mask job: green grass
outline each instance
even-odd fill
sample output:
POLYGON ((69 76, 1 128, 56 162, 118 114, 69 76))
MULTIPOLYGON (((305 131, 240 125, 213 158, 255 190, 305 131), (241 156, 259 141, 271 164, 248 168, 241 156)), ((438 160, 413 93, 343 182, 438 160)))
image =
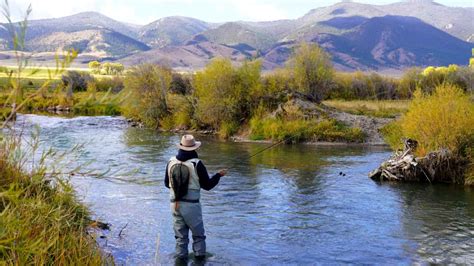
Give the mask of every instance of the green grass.
POLYGON ((300 119, 287 121, 282 119, 274 118, 253 118, 250 122, 250 138, 253 140, 277 140, 275 141, 287 140, 293 142, 316 141, 324 141, 333 142, 337 141, 348 142, 362 142, 365 137, 360 128, 350 128, 334 120, 306 120, 300 119))
MULTIPOLYGON (((49 68, 43 67, 28 67, 23 70, 21 75, 24 80, 36 80, 34 79, 44 80, 49 79, 50 76, 49 71, 54 76, 55 68, 53 67, 49 68)), ((90 68, 68 68, 64 70, 66 71, 70 70, 73 71, 86 72, 90 74, 96 78, 102 79, 103 78, 111 78, 117 76, 117 75, 92 74, 90 68)), ((4 71, 0 71, 0 79, 9 77, 4 71)), ((16 71, 16 68, 12 67, 4 67, 8 71, 16 71)), ((60 80, 61 76, 60 75, 55 78, 60 80)))
POLYGON ((376 100, 378 101, 360 100, 345 101, 339 100, 327 100, 322 103, 326 105, 337 109, 338 110, 349 113, 359 115, 363 115, 375 117, 388 118, 394 118, 399 116, 404 113, 408 110, 409 100, 376 100))
MULTIPOLYGON (((119 115, 122 113, 121 106, 121 101, 123 97, 121 93, 116 94, 109 92, 96 92, 94 97, 90 92, 75 92, 73 96, 73 103, 68 103, 65 98, 64 93, 58 93, 53 91, 49 91, 44 95, 31 98, 19 112, 34 113, 42 113, 48 110, 48 108, 59 106, 69 107, 73 115, 119 115)), ((10 92, 4 89, 0 91, 0 121, 5 119, 6 115, 12 110, 8 107, 4 107, 10 92)), ((25 98, 32 95, 37 91, 34 89, 27 89, 25 93, 25 98)))

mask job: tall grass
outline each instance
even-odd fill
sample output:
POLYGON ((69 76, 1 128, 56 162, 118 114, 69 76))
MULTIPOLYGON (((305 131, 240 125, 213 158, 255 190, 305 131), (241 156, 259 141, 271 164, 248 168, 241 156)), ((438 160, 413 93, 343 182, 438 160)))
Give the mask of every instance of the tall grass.
POLYGON ((389 118, 394 118, 402 114, 408 110, 409 100, 353 100, 349 101, 339 100, 327 100, 322 103, 326 105, 337 109, 346 112, 358 115, 364 115, 376 117, 389 118))
MULTIPOLYGON (((57 153, 51 150, 44 152, 31 167, 26 167, 32 160, 33 155, 24 153, 21 148, 20 137, 10 135, 0 141, 0 264, 15 265, 100 265, 113 262, 100 251, 93 237, 87 230, 90 223, 89 212, 85 206, 77 201, 75 194, 70 184, 58 175, 47 173, 46 161, 56 157, 57 153)), ((29 143, 32 152, 38 148, 38 141, 33 141, 29 143)))
POLYGON ((273 117, 263 118, 255 117, 251 119, 250 124, 251 133, 250 138, 254 140, 289 140, 293 142, 308 141, 335 141, 358 142, 362 142, 365 136, 360 128, 350 128, 341 124, 334 120, 307 120, 301 119, 287 120, 279 118, 271 118, 273 117))

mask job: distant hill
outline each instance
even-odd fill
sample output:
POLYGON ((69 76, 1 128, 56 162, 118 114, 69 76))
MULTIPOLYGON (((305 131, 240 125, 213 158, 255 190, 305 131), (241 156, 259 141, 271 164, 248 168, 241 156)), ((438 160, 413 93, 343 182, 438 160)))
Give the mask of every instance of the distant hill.
POLYGON ((121 57, 125 55, 132 54, 137 52, 149 50, 149 47, 141 42, 117 32, 106 29, 89 29, 91 30, 86 30, 70 32, 54 32, 48 35, 35 38, 27 41, 27 47, 33 51, 52 52, 59 50, 68 50, 73 48, 80 53, 94 55, 98 57, 121 57))
POLYGON ((263 30, 259 31, 254 29, 250 26, 246 25, 242 23, 233 22, 229 22, 222 25, 214 29, 211 29, 201 33, 197 39, 218 43, 226 45, 233 45, 246 44, 256 49, 265 50, 272 46, 277 40, 277 38, 268 33, 263 30))
POLYGON ((387 5, 374 5, 351 2, 341 2, 332 6, 314 9, 309 12, 304 16, 297 20, 301 26, 310 25, 323 21, 327 21, 337 17, 352 17, 357 16, 366 18, 379 17, 390 15, 395 16, 409 16, 418 18, 427 23, 456 37, 462 40, 467 41, 474 42, 474 25, 473 21, 474 15, 474 8, 464 8, 444 6, 433 1, 427 0, 409 0, 387 5))
POLYGON ((137 32, 140 26, 134 26, 130 24, 114 20, 106 16, 96 12, 83 12, 75 15, 65 17, 49 19, 33 20, 29 22, 27 34, 28 40, 58 32, 72 32, 88 30, 106 29, 120 33, 131 38, 137 38, 137 32))
MULTIPOLYGON (((192 18, 178 16, 162 18, 144 26, 134 25, 114 20, 96 12, 86 12, 66 17, 31 21, 27 34, 27 51, 39 53, 75 48, 81 52, 82 62, 93 59, 102 60, 117 60, 130 65, 147 62, 165 64, 171 67, 180 67, 192 69, 202 67, 213 58, 218 56, 230 58, 235 62, 261 57, 265 68, 270 69, 283 65, 296 46, 303 41, 318 43, 331 54, 336 67, 346 70, 400 68, 411 66, 458 64, 467 64, 470 54, 470 48, 474 47, 474 8, 461 8, 444 6, 429 0, 408 0, 388 5, 373 5, 344 1, 330 6, 313 9, 299 19, 261 22, 242 21, 219 23, 211 23, 192 18)), ((7 51, 12 48, 6 30, 0 26, 0 51, 7 51)))
POLYGON ((160 64, 165 66, 190 70, 204 67, 212 58, 219 57, 223 57, 231 59, 232 61, 239 62, 249 59, 255 56, 255 51, 251 48, 241 47, 237 46, 235 47, 209 42, 192 42, 181 46, 172 46, 153 49, 149 51, 136 54, 123 59, 121 62, 127 65, 134 65, 144 63, 151 63, 160 64))
POLYGON ((371 18, 357 27, 352 31, 338 36, 329 34, 318 35, 314 37, 313 41, 318 43, 333 55, 334 61, 349 67, 373 69, 384 68, 401 68, 413 66, 460 64, 466 64, 466 59, 470 54, 473 45, 456 38, 414 17, 389 16, 371 18))
POLYGON ((165 17, 140 28, 138 32, 138 38, 151 47, 158 48, 174 45, 181 45, 193 38, 193 36, 209 29, 214 25, 200 20, 184 17, 165 17))

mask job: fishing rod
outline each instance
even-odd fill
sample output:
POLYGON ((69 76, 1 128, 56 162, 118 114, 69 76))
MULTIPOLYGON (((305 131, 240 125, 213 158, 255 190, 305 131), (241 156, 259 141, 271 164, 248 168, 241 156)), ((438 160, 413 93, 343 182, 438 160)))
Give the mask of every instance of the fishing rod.
MULTIPOLYGON (((285 138, 262 149, 245 158, 243 157, 240 159, 245 159, 249 160, 254 157, 266 151, 276 147, 283 143, 285 143, 289 141, 295 137, 296 136, 290 136, 285 138)), ((229 171, 227 170, 231 169, 235 168, 235 163, 231 163, 234 165, 231 167, 226 168, 223 170, 229 171)))
POLYGON ((290 136, 288 137, 283 139, 278 142, 272 144, 267 147, 264 148, 248 157, 248 159, 250 159, 262 153, 279 145, 283 143, 285 143, 289 141, 290 139, 294 138, 294 136, 290 136))

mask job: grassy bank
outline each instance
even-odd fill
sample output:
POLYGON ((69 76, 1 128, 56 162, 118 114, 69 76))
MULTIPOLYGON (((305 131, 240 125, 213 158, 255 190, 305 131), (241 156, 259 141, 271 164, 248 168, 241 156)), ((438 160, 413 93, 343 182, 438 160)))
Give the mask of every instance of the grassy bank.
POLYGON ((365 137, 360 128, 351 128, 334 120, 329 119, 325 120, 304 120, 300 119, 290 120, 274 118, 253 118, 250 122, 250 140, 263 140, 270 139, 279 141, 286 140, 289 142, 315 142, 319 141, 336 142, 363 142, 365 137))
POLYGON ((351 101, 343 100, 327 100, 322 103, 341 111, 353 114, 360 115, 364 115, 373 117, 388 118, 394 118, 399 116, 407 111, 410 101, 408 100, 349 100, 351 101))
MULTIPOLYGON (((48 82, 51 84, 42 92, 38 94, 38 90, 48 79, 33 79, 25 78, 21 80, 21 86, 23 89, 23 99, 28 99, 19 111, 25 113, 39 113, 61 111, 67 111, 74 115, 121 115, 121 104, 122 100, 125 96, 120 93, 120 89, 116 90, 116 86, 122 86, 120 81, 103 77, 99 80, 94 80, 94 87, 89 90, 73 91, 69 98, 59 79, 48 82)), ((7 78, 0 78, 0 119, 3 120, 11 112, 12 92, 8 87, 9 82, 7 78)))
POLYGON ((21 167, 24 162, 18 155, 18 142, 4 139, 0 142, 0 264, 13 265, 102 265, 111 260, 102 254, 91 234, 86 231, 91 222, 87 208, 82 204, 78 202, 71 186, 64 180, 56 176, 47 176, 45 168, 39 167, 27 172, 21 167))

